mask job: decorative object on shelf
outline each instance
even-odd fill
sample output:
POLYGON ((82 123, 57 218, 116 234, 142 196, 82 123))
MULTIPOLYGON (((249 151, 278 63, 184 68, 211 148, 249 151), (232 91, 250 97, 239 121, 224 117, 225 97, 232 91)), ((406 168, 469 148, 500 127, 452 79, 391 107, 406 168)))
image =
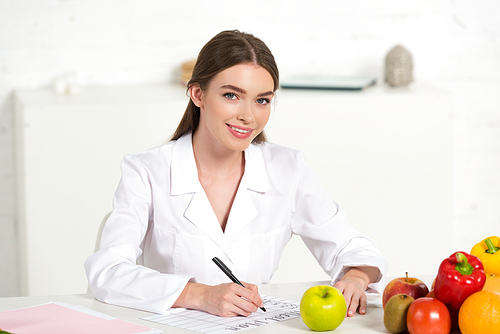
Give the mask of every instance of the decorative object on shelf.
POLYGON ((64 74, 56 78, 53 83, 53 89, 56 94, 61 95, 76 95, 80 93, 80 85, 78 84, 77 73, 75 72, 65 72, 64 74))
POLYGON ((191 78, 194 66, 195 66, 196 60, 197 59, 192 59, 194 60, 187 61, 181 64, 181 76, 180 80, 181 84, 185 85, 188 83, 191 78))
POLYGON ((390 50, 386 56, 385 63, 385 80, 390 86, 397 87, 401 87, 409 85, 413 80, 413 63, 411 54, 401 45, 397 45, 390 50))
POLYGON ((298 89, 330 90, 360 91, 376 83, 376 78, 370 77, 348 77, 326 76, 313 76, 306 75, 302 76, 292 76, 281 81, 281 88, 298 89))

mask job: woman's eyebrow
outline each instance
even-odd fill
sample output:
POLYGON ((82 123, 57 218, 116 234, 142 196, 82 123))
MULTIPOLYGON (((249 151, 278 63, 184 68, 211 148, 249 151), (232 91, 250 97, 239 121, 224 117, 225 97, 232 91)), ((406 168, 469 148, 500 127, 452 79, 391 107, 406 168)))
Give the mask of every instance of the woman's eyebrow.
MULTIPOLYGON (((247 92, 247 91, 239 87, 232 85, 223 85, 221 88, 234 90, 235 91, 242 94, 246 94, 247 92)), ((267 92, 261 93, 256 96, 260 97, 274 95, 274 93, 273 91, 269 91, 267 92)))
POLYGON ((230 85, 223 85, 221 88, 234 90, 235 91, 239 93, 246 94, 247 92, 247 91, 243 89, 236 86, 230 85))
POLYGON ((274 94, 274 92, 273 91, 270 91, 266 92, 258 94, 258 97, 273 96, 274 94))

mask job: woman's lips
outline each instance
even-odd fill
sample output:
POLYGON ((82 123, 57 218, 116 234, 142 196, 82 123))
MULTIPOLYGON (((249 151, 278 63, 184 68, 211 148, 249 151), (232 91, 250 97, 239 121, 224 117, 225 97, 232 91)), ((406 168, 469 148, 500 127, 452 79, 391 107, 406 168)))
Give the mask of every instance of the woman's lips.
POLYGON ((227 124, 228 127, 231 133, 238 138, 246 139, 247 138, 252 134, 253 128, 239 127, 233 125, 227 124))

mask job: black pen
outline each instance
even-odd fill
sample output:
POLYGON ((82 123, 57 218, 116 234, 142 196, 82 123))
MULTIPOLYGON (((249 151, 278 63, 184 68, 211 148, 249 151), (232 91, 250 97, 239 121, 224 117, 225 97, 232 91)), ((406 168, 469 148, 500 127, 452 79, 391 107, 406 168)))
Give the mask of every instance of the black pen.
MULTIPOLYGON (((212 260, 233 282, 245 288, 245 286, 233 275, 231 271, 219 258, 215 257, 212 260)), ((265 312, 267 312, 264 306, 259 308, 265 312)))

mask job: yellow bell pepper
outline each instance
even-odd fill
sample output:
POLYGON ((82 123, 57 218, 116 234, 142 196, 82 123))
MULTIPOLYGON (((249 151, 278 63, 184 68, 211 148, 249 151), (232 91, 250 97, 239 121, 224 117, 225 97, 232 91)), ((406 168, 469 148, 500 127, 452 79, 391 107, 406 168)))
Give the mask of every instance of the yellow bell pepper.
POLYGON ((500 238, 496 236, 492 236, 485 239, 473 247, 470 254, 475 256, 479 258, 483 264, 485 273, 489 274, 500 275, 500 238))

